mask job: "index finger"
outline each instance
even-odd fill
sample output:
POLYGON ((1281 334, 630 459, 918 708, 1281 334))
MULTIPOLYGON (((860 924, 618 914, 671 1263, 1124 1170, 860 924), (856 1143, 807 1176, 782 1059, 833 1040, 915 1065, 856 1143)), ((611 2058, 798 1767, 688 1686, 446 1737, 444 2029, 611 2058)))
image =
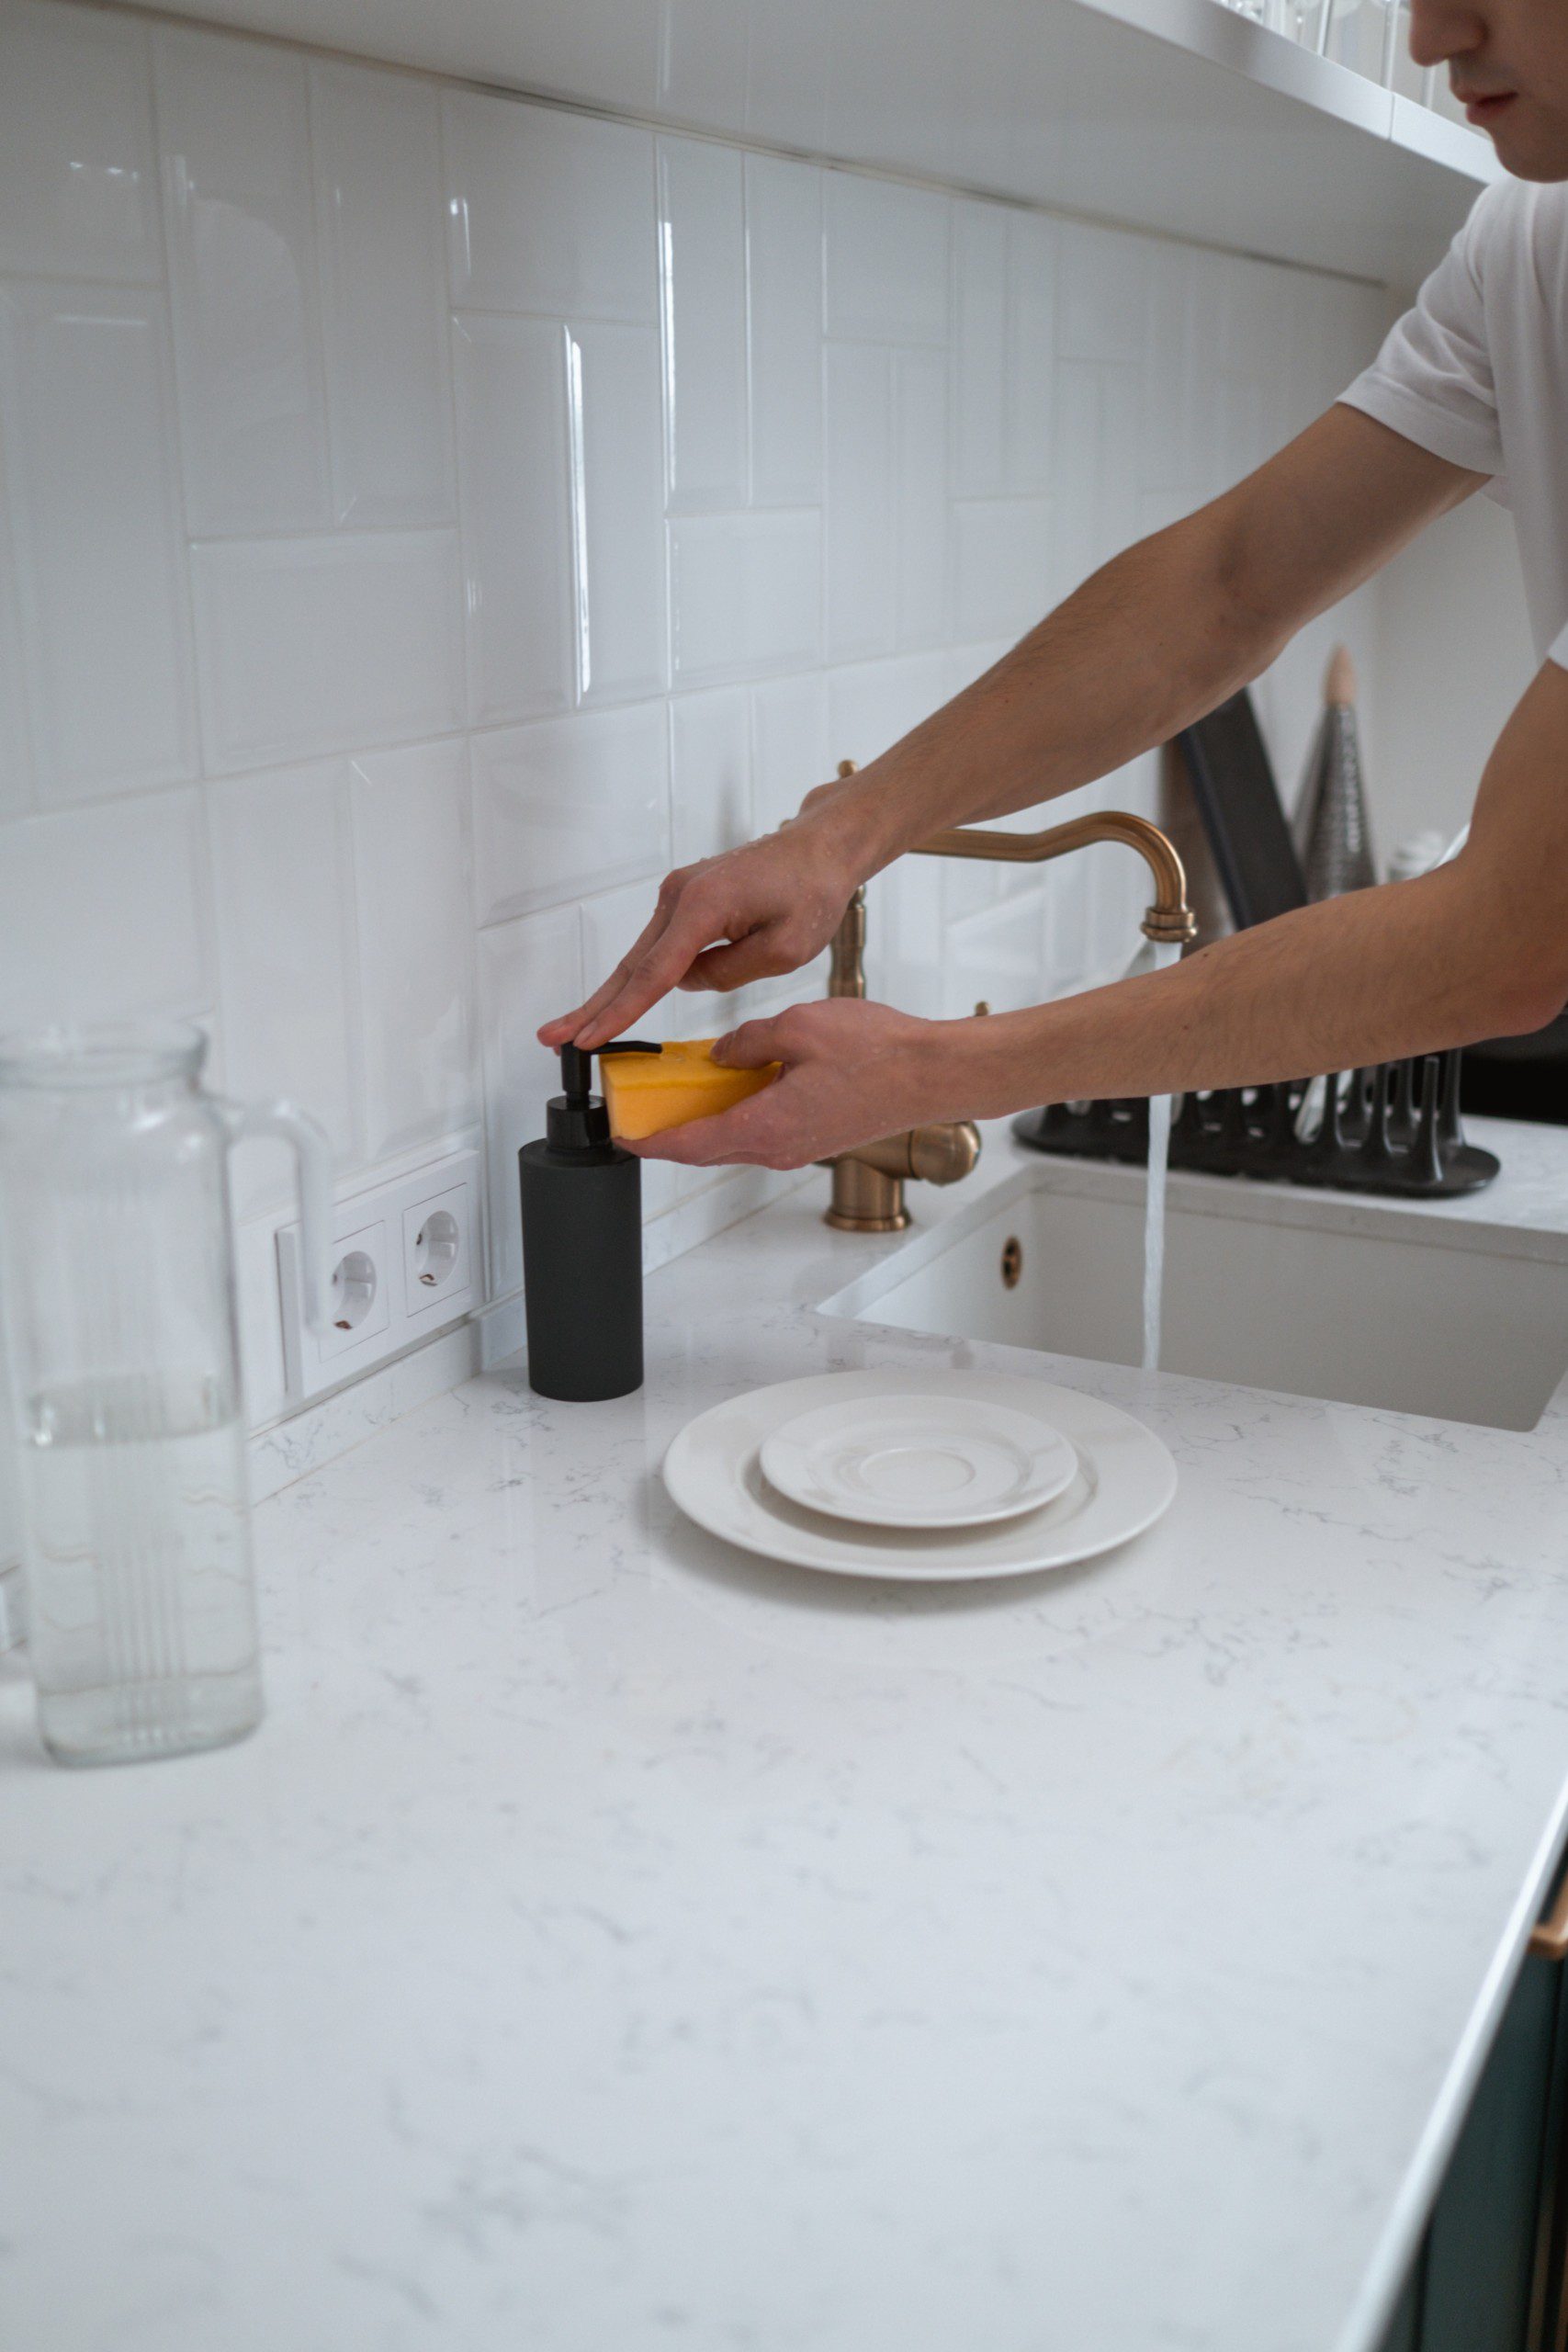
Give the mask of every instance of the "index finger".
POLYGON ((661 933, 671 918, 660 909, 657 910, 625 956, 597 989, 575 1011, 555 1018, 542 1025, 536 1033, 540 1042, 550 1047, 574 1041, 581 1028, 626 985, 637 958, 661 933))
POLYGON ((679 903, 660 932, 645 947, 641 942, 591 1002, 574 1041, 588 1050, 626 1031, 684 977, 698 954, 714 941, 713 921, 695 907, 683 914, 679 903))

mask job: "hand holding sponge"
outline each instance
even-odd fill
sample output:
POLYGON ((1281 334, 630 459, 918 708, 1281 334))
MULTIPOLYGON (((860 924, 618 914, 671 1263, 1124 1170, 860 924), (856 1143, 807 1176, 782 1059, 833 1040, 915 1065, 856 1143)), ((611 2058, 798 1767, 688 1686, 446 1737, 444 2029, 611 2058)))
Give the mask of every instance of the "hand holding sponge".
POLYGON ((616 1051, 613 1044, 600 1050, 601 1082, 609 1114, 612 1136, 619 1141, 637 1141, 687 1122, 718 1114, 767 1087, 779 1076, 782 1065, 774 1062, 757 1069, 727 1068, 711 1061, 712 1039, 665 1043, 657 1053, 616 1051))

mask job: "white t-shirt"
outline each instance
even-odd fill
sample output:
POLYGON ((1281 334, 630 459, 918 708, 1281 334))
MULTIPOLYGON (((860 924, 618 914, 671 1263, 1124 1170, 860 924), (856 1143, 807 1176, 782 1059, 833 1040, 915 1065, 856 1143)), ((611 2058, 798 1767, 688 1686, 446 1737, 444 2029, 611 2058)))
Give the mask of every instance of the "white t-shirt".
POLYGON ((1393 326, 1374 363, 1341 395, 1342 400, 1452 464, 1494 476, 1489 492, 1513 513, 1537 654, 1568 668, 1568 183, 1542 185, 1506 180, 1486 188, 1411 310, 1393 326))

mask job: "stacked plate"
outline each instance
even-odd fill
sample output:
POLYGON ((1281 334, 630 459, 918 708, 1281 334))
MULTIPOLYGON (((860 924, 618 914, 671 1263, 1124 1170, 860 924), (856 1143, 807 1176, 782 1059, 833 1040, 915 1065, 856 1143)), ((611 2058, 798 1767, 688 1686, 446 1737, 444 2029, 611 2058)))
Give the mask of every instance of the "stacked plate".
POLYGON ((673 1500, 696 1522, 732 1544, 767 1557, 837 1574, 939 1581, 1025 1574, 1086 1559, 1139 1534, 1163 1514, 1176 1491, 1176 1466, 1164 1444, 1135 1419, 1090 1396, 1017 1376, 977 1373, 840 1372, 784 1383, 721 1404, 687 1424, 667 1453, 663 1475, 673 1500))

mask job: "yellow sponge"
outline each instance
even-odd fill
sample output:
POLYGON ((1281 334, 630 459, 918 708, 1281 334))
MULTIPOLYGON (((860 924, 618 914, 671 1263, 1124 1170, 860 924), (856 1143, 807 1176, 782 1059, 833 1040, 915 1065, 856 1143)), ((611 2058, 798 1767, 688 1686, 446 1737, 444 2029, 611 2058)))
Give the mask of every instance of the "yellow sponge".
POLYGON ((658 1055, 606 1051, 601 1058, 601 1080, 615 1138, 636 1141, 678 1125, 722 1113, 767 1086, 780 1074, 777 1062, 754 1069, 724 1068, 711 1061, 712 1039, 664 1044, 658 1055))

